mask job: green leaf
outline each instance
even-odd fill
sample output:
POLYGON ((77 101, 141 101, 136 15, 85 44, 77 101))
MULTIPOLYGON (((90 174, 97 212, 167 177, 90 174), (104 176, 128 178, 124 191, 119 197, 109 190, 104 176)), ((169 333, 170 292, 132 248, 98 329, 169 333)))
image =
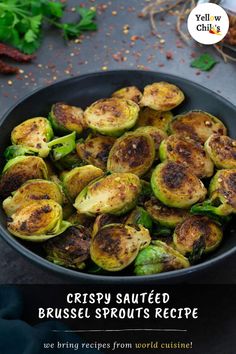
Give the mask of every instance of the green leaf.
POLYGON ((217 62, 210 54, 206 53, 204 54, 203 54, 191 62, 191 67, 193 67, 203 71, 209 71, 214 67, 217 62))
POLYGON ((36 16, 35 16, 30 19, 30 23, 32 31, 36 33, 38 33, 40 29, 40 27, 42 23, 42 15, 38 15, 36 16))
POLYGON ((34 42, 35 39, 36 41, 37 35, 30 29, 25 33, 24 40, 28 43, 34 42))
POLYGON ((63 11, 64 7, 62 3, 56 2, 52 2, 48 1, 44 3, 43 10, 44 15, 49 16, 50 18, 50 16, 58 18, 61 18, 63 15, 63 11))

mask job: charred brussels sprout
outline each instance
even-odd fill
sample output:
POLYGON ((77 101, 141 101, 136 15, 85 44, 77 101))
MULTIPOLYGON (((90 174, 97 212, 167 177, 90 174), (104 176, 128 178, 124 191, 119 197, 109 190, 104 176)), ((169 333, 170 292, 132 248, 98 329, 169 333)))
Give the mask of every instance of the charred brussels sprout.
POLYGON ((10 217, 7 225, 9 232, 15 236, 24 240, 29 241, 37 242, 41 242, 56 236, 60 234, 66 230, 71 224, 62 220, 62 207, 56 202, 52 200, 38 200, 31 203, 20 209, 10 217))
POLYGON ((184 98, 185 98, 183 92, 176 86, 172 84, 165 82, 158 82, 145 86, 142 99, 140 103, 142 106, 146 106, 158 111, 168 111, 173 109, 183 102, 184 98))
POLYGON ((81 225, 89 229, 90 231, 92 225, 94 221, 94 218, 84 214, 80 214, 76 212, 75 212, 71 214, 66 220, 72 224, 74 226, 81 225))
POLYGON ((159 152, 161 161, 168 160, 176 162, 181 164, 189 169, 195 175, 200 178, 211 177, 214 172, 214 166, 212 161, 206 152, 201 144, 195 141, 188 137, 186 137, 179 135, 175 134, 170 136, 165 140, 161 142, 160 148, 159 152))
POLYGON ((27 120, 15 127, 12 131, 11 136, 11 140, 14 145, 22 145, 26 147, 37 149, 39 157, 45 157, 49 154, 49 150, 47 142, 49 142, 53 137, 53 131, 50 122, 45 118, 41 117, 32 118, 27 120))
POLYGON ((134 273, 139 276, 146 275, 155 274, 189 267, 190 265, 188 259, 183 256, 182 254, 170 247, 168 245, 161 241, 156 240, 150 245, 146 248, 140 252, 135 260, 135 266, 134 273))
POLYGON ((112 272, 119 271, 125 268, 134 261, 140 249, 142 249, 148 246, 151 240, 149 233, 149 231, 142 227, 138 229, 132 227, 127 225, 119 224, 112 224, 104 227, 99 230, 92 240, 90 250, 91 257, 94 263, 103 269, 112 272))
POLYGON ((9 197, 3 201, 3 208, 7 215, 10 216, 16 212, 20 209, 29 204, 33 201, 42 200, 46 200, 51 199, 55 201, 62 206, 63 202, 63 196, 60 187, 56 184, 50 181, 38 179, 30 180, 24 183, 17 191, 13 192, 13 195, 9 197))
POLYGON ((150 135, 154 142, 156 154, 155 157, 157 161, 159 158, 159 148, 162 141, 167 138, 167 134, 163 131, 158 128, 151 126, 147 126, 145 127, 141 127, 135 130, 136 133, 141 132, 139 133, 144 133, 150 135))
POLYGON ((113 215, 107 214, 101 214, 97 216, 94 222, 93 227, 92 233, 92 237, 94 237, 100 229, 106 225, 113 224, 122 223, 122 218, 124 217, 120 216, 113 215))
POLYGON ((117 139, 112 148, 109 154, 107 163, 107 167, 108 171, 113 172, 128 172, 136 174, 139 176, 141 176, 147 172, 151 167, 155 157, 155 145, 153 140, 150 135, 145 133, 139 132, 130 132, 117 139))
POLYGON ((122 88, 116 91, 112 94, 112 97, 115 97, 124 99, 134 101, 138 105, 142 97, 142 94, 139 89, 135 86, 130 86, 128 87, 122 88))
POLYGON ((28 180, 35 179, 48 179, 48 172, 47 167, 45 163, 42 158, 34 156, 19 156, 15 158, 8 161, 3 170, 0 182, 0 197, 4 198, 8 197, 12 192, 16 190, 24 183, 28 180))
POLYGON ((4 152, 4 156, 7 161, 19 156, 39 156, 39 152, 38 149, 32 148, 27 147, 22 145, 10 145, 12 146, 7 147, 5 151, 4 152))
POLYGON ((209 137, 205 143, 205 148, 208 153, 210 157, 213 161, 217 168, 222 169, 231 169, 236 168, 236 140, 234 140, 227 136, 215 134, 214 134, 209 137))
POLYGON ((191 138, 196 141, 198 141, 203 144, 209 137, 211 135, 215 133, 222 135, 226 135, 227 130, 223 123, 219 119, 212 115, 206 112, 202 111, 193 110, 181 115, 176 116, 174 120, 170 124, 169 129, 171 134, 177 133, 181 135, 187 136, 191 138))
POLYGON ((85 110, 85 117, 88 125, 91 129, 104 135, 114 136, 118 136, 122 135, 125 131, 131 129, 135 124, 138 117, 139 107, 136 103, 130 100, 126 100, 114 97, 115 98, 102 99, 97 101, 90 106, 85 110))
POLYGON ((202 182, 198 179, 196 175, 192 174, 188 169, 177 163, 169 161, 167 161, 158 165, 154 171, 151 178, 151 183, 153 191, 155 195, 161 202, 170 207, 181 208, 187 208, 199 201, 201 201, 205 198, 207 191, 202 182))
POLYGON ((184 209, 180 209, 168 207, 163 204, 158 200, 155 198, 151 199, 145 203, 145 208, 150 216, 151 216, 153 220, 162 226, 164 226, 168 228, 174 228, 177 224, 181 222, 185 219, 190 215, 188 211, 184 209))
POLYGON ((60 102, 53 105, 49 114, 49 119, 51 123, 53 128, 59 133, 67 133, 75 131, 77 134, 81 134, 83 130, 86 126, 84 117, 84 113, 82 109, 81 108, 69 105, 60 102))
POLYGON ((63 173, 61 178, 63 183, 64 188, 66 193, 70 199, 74 200, 77 196, 82 190, 85 187, 92 181, 97 178, 102 176, 104 172, 100 169, 92 165, 87 165, 85 166, 77 167, 68 172, 63 173))
POLYGON ((213 221, 205 216, 195 215, 188 218, 176 227, 173 237, 174 247, 182 254, 189 257, 192 263, 198 260, 204 252, 205 253, 211 252, 216 249, 219 245, 222 239, 223 235, 221 228, 213 221))
POLYGON ((191 208, 191 212, 195 214, 205 214, 211 216, 228 216, 232 213, 236 213, 236 169, 232 169, 228 170, 219 170, 212 179, 210 183, 209 189, 210 199, 206 200, 201 204, 196 204, 191 208))
POLYGON ((116 173, 104 177, 92 183, 83 189, 76 199, 74 205, 78 212, 83 214, 94 215, 101 213, 105 213, 117 215, 120 215, 125 213, 134 207, 138 196, 141 190, 141 186, 139 178, 135 175, 130 173, 116 173))
POLYGON ((148 126, 153 126, 160 129, 165 132, 169 131, 168 130, 169 124, 173 119, 173 115, 170 111, 164 112, 157 111, 152 109, 148 107, 145 107, 140 110, 139 115, 137 122, 137 127, 148 126))
POLYGON ((52 160, 57 161, 61 159, 70 153, 75 149, 76 145, 75 141, 76 135, 75 131, 70 134, 59 138, 57 138, 53 140, 48 144, 49 148, 51 148, 51 154, 52 160))
POLYGON ((126 220, 124 224, 137 226, 141 225, 145 227, 147 229, 151 230, 153 225, 152 220, 148 213, 141 207, 136 207, 130 214, 126 220))
POLYGON ((47 255, 47 259, 55 264, 69 268, 80 269, 80 270, 84 269, 86 265, 85 262, 89 257, 89 253, 90 243, 91 238, 89 233, 87 229, 82 226, 78 225, 79 226, 71 226, 59 236, 49 240, 47 242, 45 245, 45 250, 47 255))
POLYGON ((111 149, 115 141, 115 138, 107 136, 105 136, 99 135, 101 136, 89 137, 82 143, 79 142, 76 146, 76 149, 78 154, 81 159, 82 160, 86 162, 104 170, 106 170, 108 156, 111 149))

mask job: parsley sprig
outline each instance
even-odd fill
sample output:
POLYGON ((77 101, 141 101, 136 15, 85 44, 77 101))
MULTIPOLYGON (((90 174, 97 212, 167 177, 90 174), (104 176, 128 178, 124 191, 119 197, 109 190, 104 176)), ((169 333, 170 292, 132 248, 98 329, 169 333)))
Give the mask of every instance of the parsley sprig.
POLYGON ((61 21, 64 14, 64 5, 58 1, 40 0, 0 0, 0 41, 8 43, 25 53, 30 54, 34 53, 40 46, 43 34, 43 24, 47 22, 61 30, 65 39, 68 39, 78 37, 83 31, 94 31, 98 28, 94 20, 97 13, 93 10, 81 7, 77 7, 76 10, 79 16, 79 22, 64 23, 61 21))

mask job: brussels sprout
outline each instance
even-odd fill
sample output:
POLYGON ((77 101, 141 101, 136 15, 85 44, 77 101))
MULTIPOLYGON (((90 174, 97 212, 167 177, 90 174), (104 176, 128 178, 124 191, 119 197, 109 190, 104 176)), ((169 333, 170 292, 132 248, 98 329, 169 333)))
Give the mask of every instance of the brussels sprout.
POLYGON ((94 221, 94 217, 90 217, 90 216, 84 214, 80 214, 76 212, 73 212, 66 220, 72 224, 74 226, 81 225, 89 229, 91 229, 91 227, 94 221))
POLYGON ((105 135, 114 136, 118 136, 122 135, 125 131, 131 129, 135 124, 138 117, 139 107, 137 104, 130 100, 126 100, 114 97, 115 98, 101 99, 95 102, 85 110, 85 118, 89 127, 95 131, 105 135))
POLYGON ((66 155, 58 160, 57 161, 53 160, 53 163, 54 165, 59 171, 70 170, 76 167, 78 167, 82 165, 82 162, 77 153, 76 150, 75 150, 70 153, 66 155))
POLYGON ((12 130, 11 135, 11 140, 13 144, 18 145, 22 145, 26 147, 37 149, 39 157, 45 157, 49 154, 49 150, 47 142, 49 142, 53 137, 53 131, 50 122, 46 118, 40 117, 36 117, 27 120, 22 123, 18 125, 12 130))
POLYGON ((151 230, 153 225, 152 220, 148 213, 141 207, 136 207, 130 214, 126 220, 124 224, 137 226, 141 225, 145 227, 147 229, 151 230))
POLYGON ((189 170, 180 164, 171 161, 167 161, 158 165, 155 169, 152 175, 151 179, 151 183, 153 191, 155 195, 161 202, 170 207, 181 208, 187 208, 199 201, 201 201, 205 198, 207 191, 200 179, 196 175, 192 174, 189 170))
POLYGON ((202 143, 203 144, 209 137, 211 135, 215 133, 222 135, 227 135, 227 130, 223 123, 219 119, 212 115, 206 112, 198 110, 194 110, 180 115, 176 116, 174 120, 170 123, 169 128, 171 134, 177 133, 181 135, 187 136, 193 139, 202 143))
POLYGON ((208 153, 210 157, 213 161, 217 168, 222 169, 231 169, 236 168, 236 140, 234 140, 227 136, 216 134, 214 134, 209 137, 205 143, 205 148, 208 153))
POLYGON ((155 156, 155 145, 153 140, 149 134, 138 132, 130 132, 117 139, 112 148, 109 154, 107 163, 107 167, 108 171, 113 172, 128 172, 133 173, 139 176, 143 175, 149 170, 153 163, 155 156))
MULTIPOLYGON (((195 214, 203 214, 208 215, 213 217, 216 216, 224 216, 222 217, 228 216, 232 213, 236 213, 236 169, 232 169, 228 170, 219 170, 211 180, 209 188, 210 198, 201 204, 196 204, 191 208, 191 212, 195 214)), ((219 218, 219 221, 228 221, 228 218, 224 219, 219 218)))
POLYGON ((48 174, 47 167, 43 159, 39 157, 33 156, 19 156, 15 158, 8 161, 3 170, 0 182, 0 197, 4 198, 8 197, 11 193, 19 188, 22 184, 28 180, 33 179, 48 179, 48 174))
POLYGON ((134 261, 140 249, 142 249, 148 246, 151 240, 148 230, 142 227, 138 229, 132 227, 127 225, 119 224, 113 224, 102 227, 97 233, 92 240, 90 250, 91 257, 94 263, 103 269, 113 272, 122 270, 134 261))
POLYGON ((84 161, 95 166, 104 170, 106 170, 108 156, 111 149, 116 139, 112 137, 99 135, 99 136, 92 137, 88 137, 85 141, 84 143, 78 143, 76 146, 77 152, 80 158, 84 161))
POLYGON ((38 149, 32 148, 27 147, 22 145, 10 145, 12 146, 8 146, 4 152, 4 156, 7 161, 19 156, 38 156, 39 154, 39 153, 38 149))
POLYGON ((154 221, 161 225, 166 227, 169 228, 174 228, 177 224, 181 222, 185 219, 190 215, 188 210, 168 207, 163 204, 158 200, 155 198, 151 199, 145 203, 145 208, 154 221))
POLYGON ((82 270, 86 267, 85 261, 89 258, 89 254, 90 242, 91 238, 89 233, 87 229, 80 225, 76 226, 71 226, 59 236, 54 238, 47 241, 44 248, 46 252, 48 260, 58 265, 70 268, 78 269, 82 270))
POLYGON ((113 224, 122 223, 122 218, 124 217, 120 216, 107 214, 101 214, 97 216, 94 222, 93 227, 92 234, 92 238, 96 235, 99 230, 106 225, 113 224))
POLYGON ((143 275, 147 275, 160 273, 184 268, 188 268, 190 265, 188 259, 183 256, 182 254, 170 247, 162 241, 156 240, 149 246, 140 252, 135 260, 135 264, 134 273, 139 276, 143 275))
POLYGON ((159 158, 159 148, 162 141, 167 138, 167 134, 163 131, 153 126, 147 126, 145 127, 141 127, 135 130, 136 133, 144 133, 150 135, 154 142, 156 154, 155 157, 157 161, 159 158))
POLYGON ((49 114, 48 120, 49 119, 51 123, 53 128, 59 133, 67 133, 75 131, 77 134, 81 134, 83 130, 86 126, 84 117, 84 113, 82 109, 81 108, 65 104, 65 103, 60 102, 53 105, 49 114))
POLYGON ((173 237, 173 241, 176 249, 182 254, 191 258, 191 262, 199 260, 199 259, 203 253, 208 253, 214 251, 219 245, 222 239, 223 235, 221 228, 212 220, 205 216, 193 215, 188 218, 176 227, 173 237))
POLYGON ((162 112, 154 110, 148 107, 145 107, 140 110, 139 115, 137 122, 137 127, 146 126, 153 126, 160 129, 165 132, 169 131, 168 130, 169 124, 173 119, 173 116, 172 112, 168 111, 166 112, 162 112))
POLYGON ((71 224, 68 222, 62 220, 62 207, 56 202, 50 199, 48 200, 41 200, 35 201, 18 210, 8 220, 7 226, 10 233, 17 237, 27 241, 41 242, 56 236, 60 234, 66 230, 71 224))
POLYGON ((99 213, 105 213, 117 215, 120 215, 125 213, 134 207, 138 196, 141 190, 141 184, 139 179, 136 175, 129 173, 114 173, 98 180, 93 182, 83 189, 76 199, 74 205, 78 212, 84 214, 91 215, 95 215, 99 213))
POLYGON ((85 166, 77 167, 68 172, 64 172, 61 177, 65 191, 68 196, 73 201, 82 190, 85 187, 92 181, 97 178, 102 176, 104 174, 102 170, 92 165, 87 165, 85 166))
POLYGON ((168 111, 173 109, 183 102, 184 98, 185 98, 183 92, 176 86, 172 84, 165 82, 158 82, 145 86, 142 99, 140 103, 141 106, 146 106, 158 111, 168 111))
POLYGON ((62 206, 63 202, 63 196, 59 186, 56 184, 50 181, 39 179, 33 179, 35 180, 30 180, 26 182, 16 191, 12 193, 12 195, 3 201, 3 208, 7 215, 10 216, 16 212, 20 209, 34 201, 46 199, 45 200, 51 199, 55 201, 62 206))
POLYGON ((112 97, 123 98, 121 99, 131 100, 135 102, 136 104, 140 104, 139 103, 142 97, 142 94, 140 90, 135 86, 128 86, 130 87, 125 87, 120 89, 116 91, 112 94, 112 97))
POLYGON ((55 139, 48 143, 48 147, 51 148, 51 156, 54 161, 57 161, 64 157, 70 153, 74 150, 76 146, 75 142, 76 134, 77 133, 73 132, 71 134, 58 138, 55 139))
POLYGON ((212 161, 205 151, 202 145, 188 137, 186 137, 176 134, 170 136, 165 140, 161 142, 160 148, 159 152, 161 161, 168 160, 176 162, 181 164, 189 169, 195 175, 200 178, 211 177, 214 172, 214 165, 212 161))

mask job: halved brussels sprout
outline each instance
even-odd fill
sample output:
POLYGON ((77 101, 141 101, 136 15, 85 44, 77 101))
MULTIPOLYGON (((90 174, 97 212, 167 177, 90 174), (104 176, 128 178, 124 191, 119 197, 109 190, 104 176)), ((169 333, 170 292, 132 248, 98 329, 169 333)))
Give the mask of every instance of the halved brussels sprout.
POLYGON ((41 200, 35 201, 18 210, 8 220, 7 227, 10 233, 17 237, 27 241, 41 242, 56 236, 60 234, 66 230, 71 224, 68 222, 62 220, 62 208, 56 201, 50 200, 41 200))
POLYGON ((213 161, 217 168, 222 169, 231 169, 236 168, 236 140, 234 140, 227 136, 223 135, 214 134, 209 137, 205 143, 205 148, 208 153, 210 157, 213 161))
POLYGON ((189 170, 180 164, 171 161, 167 161, 158 165, 155 169, 152 175, 151 179, 151 183, 153 191, 155 195, 161 202, 170 207, 181 208, 187 208, 199 201, 201 201, 205 198, 207 191, 200 179, 196 175, 192 174, 189 170))
POLYGON ((77 167, 68 172, 64 172, 61 176, 64 188, 66 193, 70 199, 74 200, 82 190, 85 187, 92 181, 99 177, 101 177, 104 173, 102 170, 92 165, 84 165, 86 166, 77 167))
POLYGON ((136 103, 130 100, 126 100, 114 97, 113 98, 101 99, 95 102, 85 110, 85 118, 89 127, 95 131, 105 135, 114 136, 120 136, 126 131, 132 128, 135 124, 138 117, 139 107, 136 103))
POLYGON ((173 116, 172 112, 168 111, 164 112, 154 110, 148 107, 145 107, 140 110, 139 115, 137 122, 137 127, 148 126, 153 126, 162 130, 166 133, 168 131, 169 123, 173 120, 173 116))
POLYGON ((84 214, 91 215, 95 215, 99 213, 105 213, 117 215, 120 215, 125 213, 134 207, 138 196, 141 190, 141 184, 139 179, 136 175, 129 173, 114 173, 98 180, 92 183, 83 189, 76 199, 74 205, 78 212, 84 214))
POLYGON ((175 134, 175 133, 189 137, 204 144, 205 142, 211 135, 216 133, 220 135, 227 135, 227 130, 223 123, 219 119, 212 115, 206 112, 198 110, 194 110, 180 115, 176 116, 174 120, 170 123, 169 128, 171 134, 175 134))
POLYGON ((129 172, 141 176, 149 170, 153 163, 155 156, 155 145, 153 140, 149 134, 140 132, 130 132, 123 135, 123 136, 116 140, 109 154, 107 163, 107 167, 108 171, 113 172, 129 172))
POLYGON ((143 250, 142 249, 135 260, 135 266, 134 273, 139 276, 143 275, 147 275, 160 273, 185 268, 189 268, 190 264, 187 258, 186 258, 180 253, 172 248, 162 241, 157 240, 152 242, 153 243, 143 250))
POLYGON ((166 227, 168 228, 172 228, 176 227, 177 224, 181 222, 185 219, 190 215, 189 211, 184 209, 180 209, 168 207, 163 204, 158 200, 155 198, 151 199, 145 203, 145 208, 154 221, 161 225, 166 227))
POLYGON ((212 179, 210 183, 209 189, 210 199, 206 200, 201 204, 194 205, 191 209, 191 212, 195 214, 205 214, 211 216, 227 216, 232 213, 236 213, 236 169, 232 169, 228 170, 219 170, 212 179))
POLYGON ((200 258, 203 253, 208 253, 214 251, 219 245, 222 239, 223 235, 221 228, 212 220, 205 216, 195 215, 188 218, 176 227, 173 237, 174 247, 182 254, 189 257, 192 263, 196 261, 200 258))
POLYGON ((133 226, 137 226, 141 225, 145 227, 147 229, 151 230, 153 225, 152 220, 148 213, 141 207, 136 207, 129 215, 125 222, 125 224, 133 226))
POLYGON ((113 137, 99 135, 94 137, 89 137, 82 143, 79 142, 76 146, 76 149, 79 156, 82 160, 95 166, 104 170, 106 170, 108 156, 111 149, 115 141, 115 138, 113 137))
POLYGON ((77 150, 75 150, 70 153, 66 155, 59 160, 55 161, 54 159, 53 161, 53 165, 60 171, 70 170, 76 167, 83 165, 83 163, 79 157, 76 151, 77 150))
POLYGON ((11 145, 6 148, 4 152, 4 156, 7 162, 8 161, 19 156, 39 156, 39 153, 38 149, 32 148, 27 147, 22 145, 11 145))
POLYGON ((90 216, 84 214, 80 214, 76 212, 72 213, 66 220, 69 222, 74 226, 81 225, 89 229, 90 230, 92 225, 94 221, 94 217, 90 217, 90 216))
POLYGON ((49 114, 48 120, 49 119, 55 131, 63 133, 67 133, 75 131, 77 134, 81 134, 83 130, 86 126, 84 117, 84 113, 82 109, 78 107, 65 104, 65 103, 60 102, 53 105, 49 114))
POLYGON ((76 135, 75 131, 70 134, 59 138, 57 138, 48 143, 48 147, 51 148, 51 156, 54 161, 57 161, 61 159, 72 152, 75 149, 76 145, 75 141, 76 135))
POLYGON ((145 86, 142 99, 140 103, 141 106, 146 106, 158 111, 168 111, 173 109, 183 102, 184 98, 185 98, 183 92, 176 86, 167 82, 158 82, 145 86))
POLYGON ((141 133, 145 133, 150 135, 154 142, 156 154, 155 157, 156 160, 159 159, 159 148, 162 141, 167 138, 167 134, 163 131, 160 129, 153 126, 144 126, 146 127, 141 127, 135 130, 136 133, 140 132, 141 133))
POLYGON ((55 201, 62 206, 63 202, 63 196, 61 190, 59 186, 53 182, 45 180, 39 179, 33 179, 35 180, 30 180, 26 182, 16 191, 12 193, 12 195, 3 201, 3 208, 7 215, 10 216, 33 201, 41 200, 45 199, 46 200, 51 199, 55 201))
POLYGON ((151 240, 148 230, 142 227, 137 229, 127 225, 119 224, 112 224, 103 227, 97 233, 92 240, 90 250, 91 257, 94 263, 96 263, 101 268, 112 272, 119 271, 125 268, 134 261, 140 249, 142 249, 148 246, 151 240))
POLYGON ((161 161, 170 160, 181 164, 189 169, 195 175, 200 178, 211 177, 214 172, 214 165, 212 161, 206 152, 201 144, 195 141, 188 137, 183 136, 176 134, 170 136, 165 140, 161 142, 160 148, 159 152, 161 161))
POLYGON ((48 260, 58 265, 70 268, 78 269, 82 270, 86 266, 85 262, 89 257, 89 253, 91 237, 87 229, 80 225, 76 226, 71 226, 59 236, 54 238, 47 241, 44 248, 46 252, 48 260))
POLYGON ((8 197, 12 192, 16 190, 24 183, 28 180, 33 179, 48 179, 48 172, 47 167, 43 159, 39 157, 33 156, 19 156, 13 159, 12 159, 4 166, 0 182, 0 197, 4 198, 8 197))
POLYGON ((13 144, 18 145, 22 145, 31 148, 37 149, 39 157, 45 157, 49 154, 49 150, 47 142, 48 142, 52 139, 54 134, 50 122, 46 118, 40 117, 36 117, 27 120, 22 123, 18 125, 12 130, 11 135, 11 140, 13 144))
POLYGON ((93 227, 92 233, 92 237, 94 237, 100 229, 106 225, 113 224, 122 223, 122 218, 124 217, 120 216, 113 215, 107 214, 101 214, 97 216, 94 222, 93 227))
POLYGON ((123 98, 121 99, 131 100, 138 104, 139 104, 140 101, 142 97, 142 94, 140 90, 135 86, 128 86, 130 87, 125 87, 120 89, 116 91, 112 94, 112 97, 123 98))

